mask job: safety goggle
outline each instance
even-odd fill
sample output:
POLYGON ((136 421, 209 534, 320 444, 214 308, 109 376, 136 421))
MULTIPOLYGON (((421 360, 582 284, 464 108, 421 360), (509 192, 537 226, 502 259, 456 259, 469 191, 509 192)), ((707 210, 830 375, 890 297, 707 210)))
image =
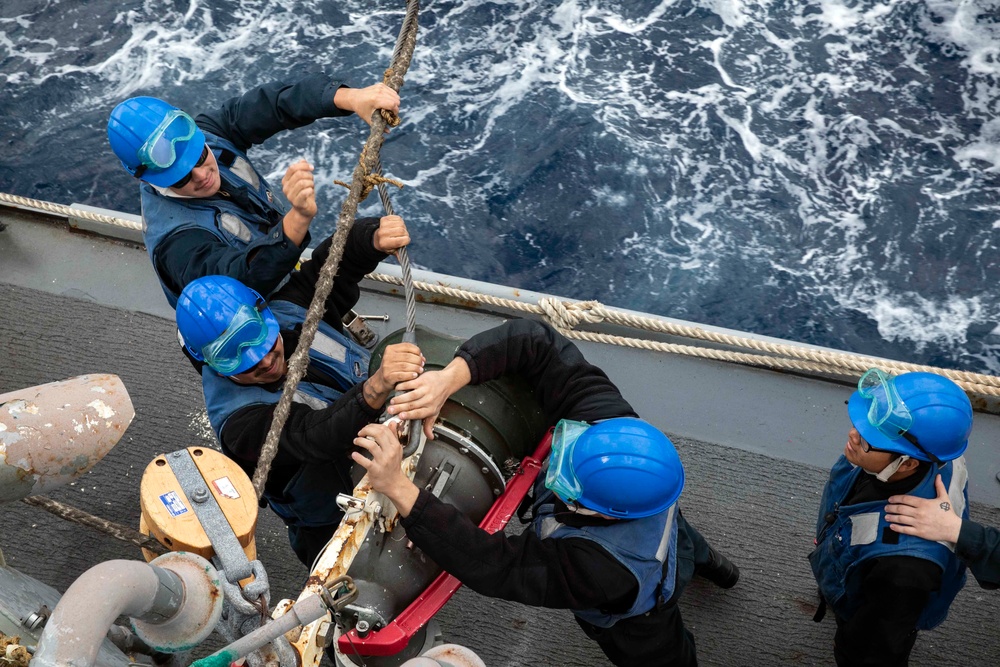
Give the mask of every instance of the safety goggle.
POLYGON ((558 422, 554 430, 552 441, 550 458, 544 485, 566 503, 573 503, 579 499, 582 493, 582 488, 572 466, 572 456, 575 445, 580 436, 591 426, 586 423, 563 419, 558 422))
POLYGON ((267 305, 262 301, 258 301, 257 306, 241 305, 227 328, 220 337, 202 348, 202 355, 208 365, 222 375, 230 375, 241 365, 243 350, 261 345, 268 337, 268 327, 260 312, 267 305))
POLYGON ((940 459, 926 450, 909 431, 913 421, 911 413, 895 388, 894 380, 879 368, 871 368, 862 375, 858 382, 858 392, 864 398, 871 401, 867 415, 868 422, 887 438, 891 440, 902 438, 913 445, 935 463, 940 463, 940 459))
POLYGON ((172 166, 177 156, 175 146, 177 142, 190 140, 195 134, 197 130, 194 120, 185 112, 176 109, 167 113, 162 121, 150 135, 138 151, 140 166, 136 171, 137 178, 147 168, 165 169, 172 166))

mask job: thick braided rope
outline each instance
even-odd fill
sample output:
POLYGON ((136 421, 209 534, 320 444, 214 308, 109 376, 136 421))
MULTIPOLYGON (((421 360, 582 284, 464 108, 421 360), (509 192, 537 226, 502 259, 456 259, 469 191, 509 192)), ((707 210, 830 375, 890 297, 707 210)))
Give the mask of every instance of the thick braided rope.
MULTIPOLYGON (((493 306, 542 316, 560 330, 571 330, 578 324, 603 322, 682 337, 692 338, 729 346, 765 352, 776 356, 752 355, 756 360, 753 365, 799 370, 826 369, 818 371, 838 375, 857 375, 872 367, 904 372, 917 371, 931 372, 948 377, 970 392, 985 395, 1000 395, 1000 377, 921 365, 841 352, 819 350, 791 345, 774 343, 712 331, 651 318, 637 316, 608 308, 597 301, 569 302, 551 298, 540 299, 538 305, 415 280, 414 288, 427 292, 445 295, 459 300, 493 306), (792 365, 792 360, 799 360, 799 365, 792 365)), ((713 356, 693 351, 705 348, 677 345, 675 349, 650 347, 644 348, 749 364, 739 359, 742 353, 713 350, 713 356)), ((366 277, 376 281, 398 285, 402 282, 394 276, 374 273, 366 277)), ((626 338, 602 335, 601 341, 624 346, 626 338)), ((645 340, 650 345, 667 345, 645 340)))
MULTIPOLYGON (((262 449, 253 478, 253 483, 258 499, 262 497, 269 470, 276 454, 280 436, 289 415, 293 398, 308 366, 308 353, 325 310, 326 300, 331 291, 350 231, 354 223, 358 206, 371 188, 367 176, 374 173, 385 134, 386 121, 382 114, 376 113, 372 115, 370 132, 353 174, 349 194, 342 207, 333 238, 329 255, 320 273, 313 298, 303 324, 299 343, 288 364, 287 377, 281 397, 275 409, 270 429, 262 449)), ((386 85, 398 92, 403 84, 403 77, 408 69, 416 40, 417 22, 404 20, 398 39, 403 44, 386 75, 386 85)), ((416 12, 417 0, 408 0, 407 15, 416 12)))
MULTIPOLYGON (((569 329, 580 322, 593 323, 603 321, 633 328, 761 351, 803 360, 829 364, 833 367, 844 369, 837 374, 858 373, 876 365, 886 370, 932 372, 948 377, 964 387, 980 387, 969 391, 990 395, 997 395, 991 391, 984 391, 982 387, 1000 387, 1000 377, 839 352, 831 352, 774 343, 727 334, 612 310, 595 301, 579 302, 564 302, 553 299, 543 299, 538 306, 463 290, 417 282, 416 286, 423 291, 448 295, 456 298, 544 316, 555 325, 569 329)), ((132 221, 0 192, 0 201, 59 215, 79 217, 102 223, 141 231, 141 225, 132 221)), ((405 286, 405 282, 383 274, 369 274, 369 279, 405 286)))
POLYGON ((704 340, 715 343, 758 350, 774 354, 842 367, 851 371, 862 372, 876 365, 886 370, 931 372, 944 375, 954 380, 977 385, 1000 387, 1000 378, 987 375, 877 358, 864 355, 825 351, 752 339, 654 319, 611 310, 597 302, 587 302, 595 304, 591 310, 597 319, 588 321, 603 321, 651 331, 704 340))
POLYGON ((557 326, 556 329, 567 338, 622 346, 653 351, 674 353, 701 358, 757 366, 772 366, 787 370, 798 370, 836 375, 842 374, 837 368, 819 363, 803 362, 776 357, 721 350, 710 348, 676 344, 591 332, 566 329, 557 326))
MULTIPOLYGON (((837 376, 845 376, 850 374, 843 368, 816 362, 805 361, 709 348, 674 344, 591 332, 573 330, 556 327, 566 337, 577 340, 623 346, 654 351, 673 353, 733 363, 786 370, 822 373, 837 376)), ((1000 388, 959 381, 955 382, 966 392, 982 395, 1000 396, 1000 388)))
POLYGON ((18 196, 6 193, 0 193, 0 201, 62 216, 82 218, 97 222, 135 230, 142 231, 142 224, 129 220, 95 213, 63 205, 18 196))
POLYGON ((77 508, 56 501, 44 496, 28 496, 21 500, 26 504, 43 509, 60 518, 91 528, 122 541, 144 548, 157 554, 163 554, 169 550, 154 538, 128 527, 87 513, 77 508))

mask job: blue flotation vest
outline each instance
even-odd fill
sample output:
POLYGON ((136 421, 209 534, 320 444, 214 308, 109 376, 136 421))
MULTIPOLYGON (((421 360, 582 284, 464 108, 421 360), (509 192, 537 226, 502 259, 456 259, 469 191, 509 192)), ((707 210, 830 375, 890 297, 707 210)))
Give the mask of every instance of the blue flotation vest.
MULTIPOLYGON (((310 527, 325 526, 339 521, 340 511, 336 504, 337 493, 350 491, 350 460, 345 456, 341 462, 311 463, 301 465, 279 496, 265 491, 265 497, 272 508, 290 527, 310 527)), ((337 386, 301 381, 293 400, 317 410, 324 409, 336 401, 347 389, 367 379, 370 355, 368 351, 321 320, 315 339, 309 351, 310 366, 335 379, 337 386)), ((246 406, 278 404, 281 391, 270 391, 259 385, 240 385, 220 375, 206 365, 202 369, 203 388, 209 420, 219 440, 228 418, 246 406)), ((269 304, 282 330, 292 329, 304 321, 306 310, 287 301, 276 301, 269 304)), ((351 440, 355 434, 344 434, 345 440, 351 440)))
MULTIPOLYGON (((279 239, 283 231, 280 224, 287 210, 280 197, 276 196, 267 182, 251 163, 244 152, 240 151, 229 141, 205 131, 206 142, 217 160, 222 181, 221 190, 229 193, 228 197, 221 194, 208 198, 187 198, 174 196, 165 189, 158 189, 147 183, 142 183, 140 189, 145 245, 155 269, 157 248, 168 235, 183 229, 204 229, 234 248, 245 248, 271 235, 279 239), (225 151, 234 156, 229 164, 224 164, 221 157, 225 151), (249 209, 239 205, 237 201, 249 201, 249 209)), ((175 307, 179 295, 158 276, 163 290, 171 307, 175 307)))
POLYGON ((574 527, 561 523, 555 515, 555 494, 544 486, 544 471, 536 482, 534 491, 536 499, 533 506, 534 526, 537 535, 543 539, 583 538, 597 543, 634 575, 639 584, 639 591, 633 605, 625 612, 613 614, 598 610, 572 610, 575 615, 594 626, 608 628, 623 619, 643 614, 653 609, 659 601, 665 602, 672 597, 676 580, 677 524, 675 520, 677 509, 676 503, 658 514, 638 519, 614 521, 606 525, 574 527))
MULTIPOLYGON (((867 473, 841 456, 833 468, 821 501, 817 529, 816 547, 809 558, 823 598, 840 618, 850 619, 857 610, 860 600, 861 577, 856 576, 859 566, 869 559, 892 556, 907 556, 929 560, 942 568, 941 590, 933 592, 917 623, 917 630, 926 630, 937 626, 945 620, 950 605, 966 580, 965 565, 954 553, 953 546, 891 531, 885 517, 886 500, 843 505, 859 476, 867 473)), ((968 475, 964 456, 940 465, 931 464, 929 472, 909 494, 926 498, 936 498, 935 476, 940 473, 954 508, 964 519, 968 518, 967 482, 968 475)))

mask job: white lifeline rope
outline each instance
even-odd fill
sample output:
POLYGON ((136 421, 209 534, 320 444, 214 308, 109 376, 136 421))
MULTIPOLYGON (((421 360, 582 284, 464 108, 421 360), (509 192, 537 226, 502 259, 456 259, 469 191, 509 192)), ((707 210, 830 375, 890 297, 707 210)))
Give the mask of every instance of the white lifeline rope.
MULTIPOLYGON (((565 335, 575 339, 686 355, 758 366, 841 375, 859 374, 872 367, 908 372, 913 371, 931 372, 950 378, 968 392, 984 395, 1000 396, 1000 378, 992 376, 833 351, 819 350, 792 345, 768 342, 630 314, 609 308, 595 301, 571 302, 548 297, 540 299, 538 305, 419 281, 414 281, 414 286, 422 291, 449 296, 453 298, 542 316, 565 335), (580 322, 585 323, 607 322, 631 328, 707 341, 719 344, 759 351, 779 356, 759 355, 667 343, 573 330, 580 322)), ((373 273, 368 275, 368 279, 398 285, 402 282, 394 276, 373 273)))
POLYGON ((57 215, 87 219, 92 221, 139 231, 142 231, 142 224, 133 221, 74 208, 72 207, 18 196, 0 192, 0 201, 57 215))

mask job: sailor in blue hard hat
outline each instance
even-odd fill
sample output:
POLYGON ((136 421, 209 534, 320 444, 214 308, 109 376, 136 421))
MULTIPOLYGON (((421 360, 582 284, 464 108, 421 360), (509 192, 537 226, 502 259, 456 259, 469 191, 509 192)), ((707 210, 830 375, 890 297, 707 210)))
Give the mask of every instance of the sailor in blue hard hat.
POLYGON ((400 470, 402 451, 392 426, 373 424, 362 429, 354 444, 369 451, 372 460, 354 452, 354 461, 367 469, 371 485, 394 502, 410 540, 449 573, 479 593, 531 605, 572 610, 582 630, 598 644, 615 666, 689 667, 697 664, 694 640, 683 624, 677 598, 695 573, 726 589, 737 584, 739 569, 711 547, 680 513, 677 503, 684 484, 684 470, 673 444, 663 432, 638 417, 603 371, 585 361, 579 349, 549 326, 526 320, 513 320, 466 340, 447 367, 400 384, 388 411, 404 420, 423 419, 427 435, 448 397, 467 384, 479 384, 508 373, 518 373, 533 386, 542 406, 555 425, 546 473, 535 483, 532 528, 516 536, 484 533, 461 512, 414 485, 400 470))
MULTIPOLYGON (((293 550, 308 567, 338 526, 342 513, 336 503, 337 493, 352 491, 350 445, 358 430, 379 417, 395 383, 416 377, 422 370, 423 359, 417 346, 407 343, 386 346, 380 366, 369 375, 370 352, 346 335, 339 310, 352 308, 359 297, 358 282, 386 257, 386 252, 408 244, 409 236, 388 217, 359 219, 351 229, 326 310, 308 352, 308 367, 292 404, 264 490, 264 498, 287 525, 293 550)), ((252 476, 283 388, 290 356, 299 345, 300 333, 322 267, 334 238, 330 236, 267 302, 260 293, 227 276, 205 276, 192 281, 181 291, 176 310, 177 327, 187 354, 200 366, 207 416, 224 452, 252 476)))
POLYGON ((376 109, 399 111, 399 95, 382 83, 356 90, 320 73, 290 84, 279 82, 265 85, 223 103, 220 108, 194 117, 161 99, 142 96, 123 101, 112 110, 107 129, 110 145, 126 172, 139 180, 145 243, 168 302, 173 306, 186 283, 205 275, 229 275, 267 296, 291 272, 309 241, 309 228, 317 212, 313 166, 302 159, 289 166, 282 179, 281 192, 276 191, 248 156, 249 149, 281 131, 305 126, 320 118, 357 114, 369 124, 376 109))
POLYGON ((906 666, 918 631, 935 627, 944 621, 952 601, 965 582, 965 566, 954 554, 954 546, 892 531, 886 516, 886 501, 894 495, 907 494, 931 499, 936 496, 935 481, 939 475, 956 513, 968 517, 967 472, 964 456, 972 426, 972 406, 964 391, 949 379, 932 373, 914 372, 893 377, 874 367, 862 376, 847 405, 851 424, 843 454, 831 471, 820 506, 816 543, 810 559, 823 598, 816 620, 820 620, 827 606, 834 612, 837 623, 834 652, 838 665, 883 665, 890 667, 906 666))

